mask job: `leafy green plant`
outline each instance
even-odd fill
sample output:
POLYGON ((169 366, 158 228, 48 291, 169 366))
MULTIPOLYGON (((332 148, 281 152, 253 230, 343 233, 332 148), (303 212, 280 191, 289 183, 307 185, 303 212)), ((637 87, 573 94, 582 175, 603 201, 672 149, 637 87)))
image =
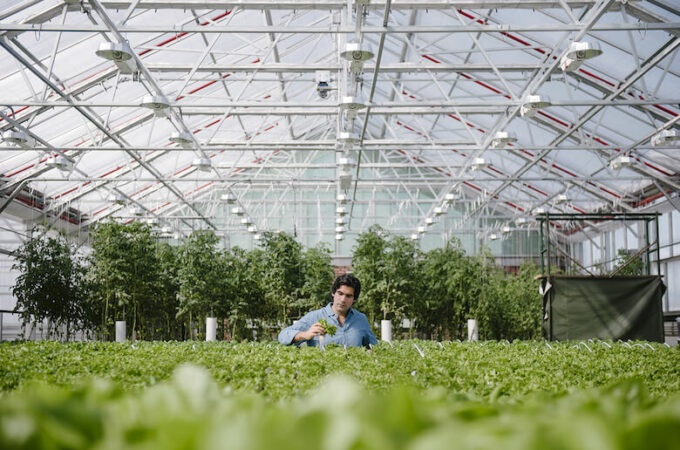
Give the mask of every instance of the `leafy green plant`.
POLYGON ((10 254, 15 260, 12 269, 20 272, 11 291, 16 299, 15 311, 20 311, 20 317, 24 328, 31 322, 38 323, 49 319, 48 335, 54 333, 61 324, 66 326, 65 338, 69 341, 73 328, 82 328, 84 316, 83 303, 86 297, 86 286, 84 282, 85 265, 76 255, 75 251, 61 235, 44 228, 34 228, 31 232, 31 237, 10 254))
POLYGON ((178 251, 178 257, 181 262, 177 272, 179 280, 179 307, 178 316, 187 317, 189 329, 193 328, 193 319, 198 319, 202 324, 207 316, 214 316, 218 313, 225 315, 229 309, 227 302, 225 287, 225 277, 223 255, 217 249, 218 237, 210 230, 196 231, 183 241, 178 251))
POLYGON ((289 317, 298 317, 303 313, 307 311, 299 301, 304 282, 302 258, 302 245, 291 236, 285 233, 263 232, 261 242, 263 263, 260 283, 262 283, 265 302, 271 306, 276 313, 275 318, 277 322, 288 323, 289 317))
POLYGON ((328 336, 333 336, 335 335, 337 330, 337 326, 328 324, 327 320, 325 319, 321 319, 320 318, 319 323, 323 328, 326 334, 330 335, 328 336))
POLYGON ((159 286, 163 281, 160 277, 159 262, 156 242, 148 225, 137 222, 122 224, 111 222, 98 225, 90 233, 92 250, 88 274, 92 297, 88 302, 88 317, 99 317, 97 329, 104 338, 110 338, 113 333, 113 328, 115 320, 127 320, 133 336, 138 335, 142 338, 148 338, 153 329, 151 318, 156 315, 159 286))

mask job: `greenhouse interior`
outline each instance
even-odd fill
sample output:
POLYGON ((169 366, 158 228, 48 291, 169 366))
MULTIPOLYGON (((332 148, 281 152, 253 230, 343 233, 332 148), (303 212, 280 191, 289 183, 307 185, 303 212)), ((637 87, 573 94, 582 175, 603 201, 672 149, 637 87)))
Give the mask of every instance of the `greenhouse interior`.
POLYGON ((0 367, 0 395, 13 399, 0 409, 0 448, 133 448, 137 439, 148 448, 221 448, 234 432, 242 448, 288 447, 302 434, 316 448, 445 448, 461 430, 460 448, 641 448, 678 448, 680 373, 680 2, 669 0, 0 0, 0 367), (112 424, 70 422, 68 434, 40 414, 14 428, 20 412, 63 397, 24 396, 31 381, 73 387, 97 374, 143 396, 123 400, 107 390, 98 404, 68 396, 81 407, 120 416, 133 401, 140 411, 112 424), (323 396, 310 394, 326 374, 349 373, 359 384, 333 379, 328 386, 347 395, 338 412, 408 410, 389 422, 359 412, 340 440, 328 410, 312 433, 305 426, 307 408, 289 405, 262 419, 256 403, 242 404, 239 395, 257 391, 267 400, 311 395, 311 411, 324 410, 323 396), (336 294, 353 291, 352 318, 366 322, 365 350, 349 348, 336 294), (297 349, 308 312, 326 306, 338 328, 315 324, 318 336, 297 349), (570 419, 595 397, 593 441, 570 419), (494 409, 466 422, 463 410, 472 404, 436 400, 457 393, 494 409), (185 408, 165 405, 160 398, 169 392, 193 392, 200 401, 185 408), (605 418, 606 402, 620 402, 625 424, 610 433, 612 417, 605 418), (504 410, 512 402, 524 403, 533 390, 553 396, 539 406, 504 410), (216 426, 208 417, 227 421, 243 405, 244 429, 216 426), (342 274, 353 274, 362 285, 332 284, 342 274), (503 434, 505 416, 514 426, 533 432, 503 434), (395 383, 416 389, 400 396, 388 388, 395 383), (183 434, 171 427, 175 419, 195 431, 183 434), (281 336, 290 328, 300 331, 290 345, 281 336), (445 390, 421 399, 419 392, 437 386, 445 390), (655 443, 648 441, 652 429, 667 430, 655 443), (358 393, 378 391, 375 404, 358 393), (221 404, 209 399, 216 391, 228 398, 221 404), (142 413, 167 406, 167 416, 142 413), (632 384, 606 388, 611 382, 633 379, 632 384), (108 366, 109 359, 136 366, 108 366), (271 426, 271 436, 256 432, 271 426))

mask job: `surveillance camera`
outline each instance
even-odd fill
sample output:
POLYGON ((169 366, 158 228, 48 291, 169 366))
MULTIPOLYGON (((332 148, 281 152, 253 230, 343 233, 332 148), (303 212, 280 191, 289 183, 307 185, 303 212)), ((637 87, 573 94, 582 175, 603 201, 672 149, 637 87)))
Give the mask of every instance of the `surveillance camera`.
POLYGON ((328 92, 330 88, 327 82, 323 81, 319 81, 317 87, 317 91, 320 98, 324 99, 328 97, 328 92))

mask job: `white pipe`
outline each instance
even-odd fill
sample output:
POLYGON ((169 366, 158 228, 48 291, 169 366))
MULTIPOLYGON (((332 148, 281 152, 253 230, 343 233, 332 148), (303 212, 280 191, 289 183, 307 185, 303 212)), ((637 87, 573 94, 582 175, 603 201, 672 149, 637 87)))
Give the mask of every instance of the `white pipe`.
POLYGON ((116 321, 115 324, 115 341, 118 342, 125 342, 126 338, 126 321, 116 321))
POLYGON ((216 341, 217 318, 213 317, 207 317, 206 320, 206 341, 216 341))
POLYGON ((477 320, 475 319, 468 319, 467 323, 468 331, 468 341, 478 341, 478 329, 477 320))
POLYGON ((381 320, 381 340, 388 342, 392 342, 392 324, 391 320, 381 320))

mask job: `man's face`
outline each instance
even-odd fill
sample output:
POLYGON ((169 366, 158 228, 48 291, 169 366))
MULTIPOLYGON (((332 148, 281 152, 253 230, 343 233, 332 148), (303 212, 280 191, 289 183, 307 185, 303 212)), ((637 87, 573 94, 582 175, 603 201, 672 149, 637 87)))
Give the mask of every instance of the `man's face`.
POLYGON ((354 288, 345 285, 341 285, 335 292, 333 295, 333 308, 338 314, 346 315, 349 310, 353 304, 355 299, 354 296, 354 288))

